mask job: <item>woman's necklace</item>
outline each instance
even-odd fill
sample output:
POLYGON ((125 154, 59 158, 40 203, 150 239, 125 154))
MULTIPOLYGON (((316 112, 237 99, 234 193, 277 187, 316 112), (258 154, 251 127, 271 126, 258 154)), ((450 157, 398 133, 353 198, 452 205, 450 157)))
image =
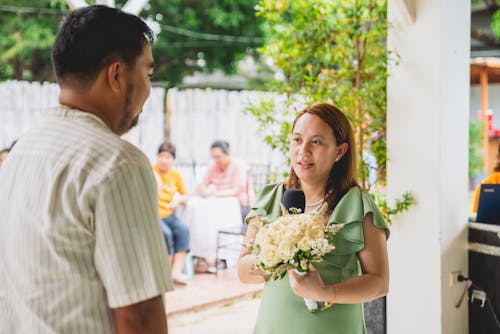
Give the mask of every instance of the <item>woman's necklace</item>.
POLYGON ((324 199, 325 198, 321 198, 321 199, 313 203, 305 204, 306 207, 315 207, 323 203, 324 199))

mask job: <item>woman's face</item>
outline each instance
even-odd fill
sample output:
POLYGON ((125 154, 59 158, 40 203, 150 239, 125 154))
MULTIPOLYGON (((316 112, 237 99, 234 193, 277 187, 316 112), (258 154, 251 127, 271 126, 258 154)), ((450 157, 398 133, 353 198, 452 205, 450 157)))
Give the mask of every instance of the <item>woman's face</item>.
POLYGON ((159 153, 157 157, 157 166, 160 172, 167 172, 172 166, 175 160, 175 159, 172 154, 166 151, 159 153))
POLYGON ((223 170, 228 166, 230 161, 230 157, 228 153, 224 153, 222 149, 218 147, 215 147, 210 149, 211 158, 212 158, 219 169, 223 170))
POLYGON ((292 168, 300 180, 305 183, 312 184, 323 184, 327 182, 328 177, 336 159, 341 157, 347 149, 347 144, 343 144, 339 147, 336 142, 333 132, 329 125, 318 116, 306 113, 298 119, 293 130, 289 150, 291 158, 292 168))

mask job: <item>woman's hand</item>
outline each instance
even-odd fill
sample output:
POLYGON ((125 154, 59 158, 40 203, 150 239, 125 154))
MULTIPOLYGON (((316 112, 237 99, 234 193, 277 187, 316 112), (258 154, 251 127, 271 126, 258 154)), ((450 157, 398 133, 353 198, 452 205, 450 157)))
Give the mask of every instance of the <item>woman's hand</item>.
POLYGON ((261 217, 255 217, 250 220, 247 230, 238 262, 238 275, 241 282, 246 283, 263 283, 269 279, 266 275, 258 274, 255 270, 255 265, 259 262, 256 256, 250 253, 249 249, 245 245, 253 241, 258 231, 262 225, 261 217))
POLYGON ((331 289, 325 285, 317 270, 311 265, 309 272, 305 276, 301 276, 294 271, 296 270, 289 270, 289 282, 292 289, 295 294, 299 296, 304 298, 308 298, 317 301, 326 301, 331 300, 331 289))

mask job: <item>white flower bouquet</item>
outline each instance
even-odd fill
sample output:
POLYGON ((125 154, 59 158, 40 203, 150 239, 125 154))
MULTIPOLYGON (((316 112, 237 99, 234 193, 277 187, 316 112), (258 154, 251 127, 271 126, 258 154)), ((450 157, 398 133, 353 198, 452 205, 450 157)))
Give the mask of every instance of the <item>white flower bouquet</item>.
MULTIPOLYGON (((325 226, 323 218, 327 209, 326 202, 317 212, 310 214, 303 213, 289 214, 282 207, 283 215, 273 222, 262 226, 257 233, 254 241, 247 245, 252 254, 256 255, 260 262, 254 268, 256 273, 264 273, 269 279, 274 280, 283 278, 288 270, 294 269, 300 274, 305 275, 309 270, 311 263, 322 261, 322 257, 326 254, 330 252, 335 248, 332 242, 333 236, 344 226, 341 224, 325 226)), ((308 306, 310 311, 315 311, 314 306, 308 306)))

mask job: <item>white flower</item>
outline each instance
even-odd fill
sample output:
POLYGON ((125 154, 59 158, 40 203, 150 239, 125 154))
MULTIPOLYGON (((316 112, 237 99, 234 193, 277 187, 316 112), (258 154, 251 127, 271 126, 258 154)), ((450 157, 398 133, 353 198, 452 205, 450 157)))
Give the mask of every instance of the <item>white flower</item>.
POLYGON ((297 247, 297 248, 303 251, 307 251, 311 249, 311 241, 309 238, 305 237, 304 237, 298 242, 297 247))
POLYGON ((309 214, 294 214, 280 217, 272 223, 262 226, 256 235, 255 239, 250 246, 252 253, 259 257, 260 263, 259 268, 271 274, 271 278, 276 278, 291 267, 296 268, 308 269, 311 263, 316 261, 321 261, 321 257, 335 248, 330 244, 329 240, 343 225, 336 225, 325 227, 322 219, 319 215, 309 214), (299 256, 301 260, 297 260, 299 256))
POLYGON ((259 255, 260 260, 264 263, 265 266, 269 267, 273 267, 279 263, 281 259, 279 259, 275 248, 267 246, 262 248, 259 255))
POLYGON ((283 261, 292 260, 297 250, 294 243, 287 241, 283 241, 277 248, 278 257, 283 261))

